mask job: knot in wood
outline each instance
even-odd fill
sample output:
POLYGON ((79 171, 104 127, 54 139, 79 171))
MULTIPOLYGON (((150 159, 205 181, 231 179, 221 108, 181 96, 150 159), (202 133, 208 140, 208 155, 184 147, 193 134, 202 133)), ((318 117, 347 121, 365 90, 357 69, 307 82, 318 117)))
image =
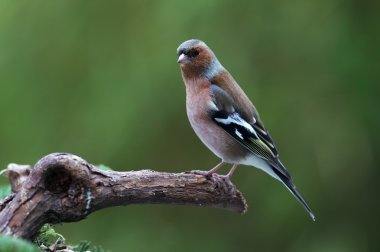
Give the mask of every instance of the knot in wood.
POLYGON ((55 167, 48 168, 45 174, 44 173, 43 183, 45 188, 52 193, 57 194, 64 192, 67 192, 72 182, 72 175, 71 175, 69 170, 68 170, 63 166, 53 166, 55 167))

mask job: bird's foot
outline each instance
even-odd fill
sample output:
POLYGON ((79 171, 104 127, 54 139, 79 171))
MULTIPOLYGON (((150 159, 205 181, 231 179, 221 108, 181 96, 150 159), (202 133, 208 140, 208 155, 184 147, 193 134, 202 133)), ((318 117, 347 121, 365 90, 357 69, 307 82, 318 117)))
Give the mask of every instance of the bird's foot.
POLYGON ((191 171, 190 173, 198 175, 200 175, 205 176, 209 181, 212 177, 213 173, 211 173, 208 171, 194 170, 195 171, 191 171))
POLYGON ((223 179, 228 182, 231 182, 231 176, 228 176, 228 174, 226 175, 222 175, 223 179))
POLYGON ((237 167, 237 164, 234 164, 229 172, 224 176, 225 180, 230 181, 231 181, 231 178, 233 174, 237 167))

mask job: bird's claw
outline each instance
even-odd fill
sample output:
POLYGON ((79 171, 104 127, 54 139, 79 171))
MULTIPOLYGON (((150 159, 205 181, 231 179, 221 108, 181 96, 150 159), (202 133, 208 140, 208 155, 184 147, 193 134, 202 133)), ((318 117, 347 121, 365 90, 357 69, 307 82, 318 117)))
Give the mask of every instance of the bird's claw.
POLYGON ((210 180, 212 178, 213 174, 214 173, 209 173, 208 171, 194 170, 190 172, 188 173, 190 173, 198 175, 201 175, 206 177, 206 179, 210 180))

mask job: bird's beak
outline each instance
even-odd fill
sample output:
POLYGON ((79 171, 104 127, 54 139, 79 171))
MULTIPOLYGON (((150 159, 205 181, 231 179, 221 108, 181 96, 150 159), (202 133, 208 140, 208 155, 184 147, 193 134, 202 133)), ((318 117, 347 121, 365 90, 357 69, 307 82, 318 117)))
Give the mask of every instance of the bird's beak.
POLYGON ((186 55, 182 53, 181 55, 180 53, 180 57, 179 55, 177 62, 179 63, 183 63, 186 59, 186 55))

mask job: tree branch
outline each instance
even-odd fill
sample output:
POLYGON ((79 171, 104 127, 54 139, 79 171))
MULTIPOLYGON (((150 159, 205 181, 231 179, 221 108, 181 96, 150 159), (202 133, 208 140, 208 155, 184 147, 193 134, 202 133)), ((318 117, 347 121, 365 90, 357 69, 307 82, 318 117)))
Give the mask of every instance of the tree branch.
POLYGON ((192 205, 219 208, 240 213, 245 213, 247 206, 243 196, 230 181, 219 175, 215 174, 208 179, 199 171, 194 171, 183 173, 167 173, 148 170, 121 172, 100 170, 75 155, 63 153, 53 153, 41 159, 32 170, 26 166, 18 166, 14 164, 8 175, 10 179, 14 193, 0 202, 0 233, 26 239, 33 239, 43 224, 48 223, 72 222, 81 220, 94 211, 107 207, 134 204, 171 204, 192 205), (11 171, 16 172, 11 179, 11 171))

